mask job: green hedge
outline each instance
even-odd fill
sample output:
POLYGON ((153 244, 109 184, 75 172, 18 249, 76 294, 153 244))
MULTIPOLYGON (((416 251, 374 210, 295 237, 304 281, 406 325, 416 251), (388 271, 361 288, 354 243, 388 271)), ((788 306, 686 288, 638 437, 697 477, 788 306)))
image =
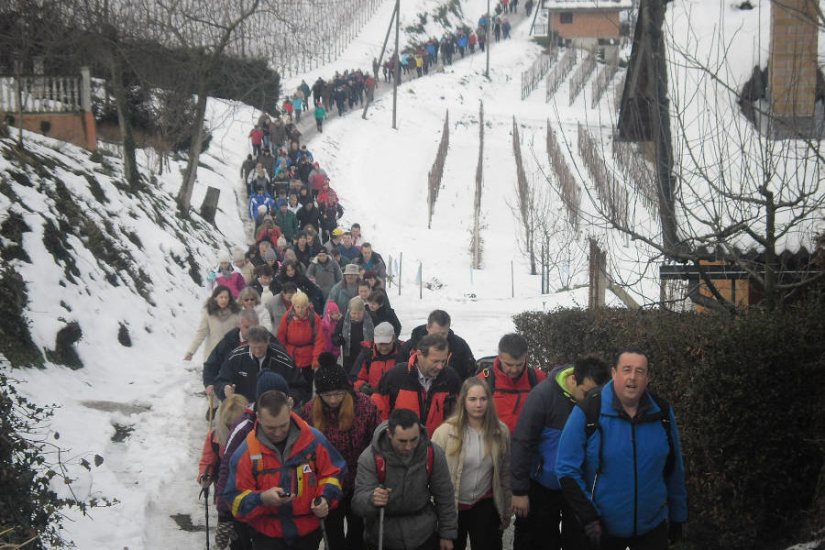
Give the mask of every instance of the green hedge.
POLYGON ((585 353, 596 352, 612 363, 617 352, 627 345, 639 345, 649 351, 652 369, 651 388, 672 402, 680 427, 686 466, 690 513, 686 545, 698 549, 755 549, 780 547, 802 524, 814 503, 818 478, 823 465, 825 369, 825 302, 817 300, 778 312, 753 310, 734 318, 719 315, 652 311, 606 310, 560 310, 549 313, 525 312, 514 317, 517 330, 529 340, 533 362, 545 369, 585 353))

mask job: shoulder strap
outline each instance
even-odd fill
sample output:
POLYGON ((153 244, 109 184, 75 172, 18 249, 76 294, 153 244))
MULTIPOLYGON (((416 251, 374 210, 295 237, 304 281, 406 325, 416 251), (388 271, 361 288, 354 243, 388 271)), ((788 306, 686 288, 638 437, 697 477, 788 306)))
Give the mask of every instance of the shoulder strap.
MULTIPOLYGON (((373 454, 379 485, 384 485, 386 478, 386 460, 382 454, 374 451, 373 454)), ((426 471, 428 481, 430 480, 433 469, 434 461, 434 450, 431 442, 428 442, 427 448, 426 471)))
POLYGON ((379 485, 383 485, 386 479, 386 461, 382 454, 374 451, 373 453, 374 459, 377 475, 379 485))
POLYGON ((537 385, 538 381, 537 375, 534 368, 527 366, 527 371, 529 384, 531 388, 535 387, 537 385))
POLYGON ((261 470, 260 465, 262 458, 262 454, 260 444, 255 434, 254 426, 251 431, 247 436, 246 440, 248 448, 248 452, 252 465, 252 473, 254 478, 257 478, 261 470))
POLYGON ((586 395, 582 403, 579 404, 585 414, 586 423, 585 426, 586 437, 588 438, 600 428, 599 420, 601 408, 601 391, 595 391, 586 395))
POLYGON ((675 465, 675 453, 670 416, 671 406, 667 400, 650 392, 651 398, 656 402, 660 409, 660 412, 652 416, 657 417, 666 433, 669 451, 664 470, 665 476, 669 476, 675 465))

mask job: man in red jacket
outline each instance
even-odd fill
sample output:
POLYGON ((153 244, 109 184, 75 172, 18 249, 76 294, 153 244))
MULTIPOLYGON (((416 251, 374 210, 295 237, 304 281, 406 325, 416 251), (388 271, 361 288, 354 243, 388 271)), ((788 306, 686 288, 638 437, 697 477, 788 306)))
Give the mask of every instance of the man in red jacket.
POLYGON ((341 480, 346 472, 346 463, 339 453, 320 432, 312 429, 296 414, 290 410, 287 396, 279 391, 264 392, 257 402, 258 415, 254 429, 231 457, 227 484, 222 495, 231 506, 232 515, 252 528, 253 548, 261 550, 317 550, 322 536, 320 521, 340 501, 342 494, 341 480))
POLYGON ((400 363, 391 368, 381 379, 377 388, 371 397, 379 410, 382 420, 386 420, 392 411, 398 409, 409 409, 415 412, 430 435, 436 430, 451 413, 460 390, 462 382, 454 370, 446 368, 450 356, 447 339, 439 334, 429 334, 419 340, 415 351, 407 363, 400 363))
POLYGON ((490 387, 493 396, 493 400, 499 419, 507 425, 511 433, 514 431, 528 394, 533 387, 546 378, 546 374, 539 369, 533 369, 527 365, 528 345, 523 336, 512 333, 503 336, 498 345, 498 355, 494 362, 492 367, 482 370, 477 376, 486 381, 490 387))

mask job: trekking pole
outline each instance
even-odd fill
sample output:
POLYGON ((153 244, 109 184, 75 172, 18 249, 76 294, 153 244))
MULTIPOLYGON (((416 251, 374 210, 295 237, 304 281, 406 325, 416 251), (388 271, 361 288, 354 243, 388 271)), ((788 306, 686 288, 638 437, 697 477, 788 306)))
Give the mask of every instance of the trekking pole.
POLYGON ((214 395, 209 393, 208 398, 208 408, 209 406, 208 417, 209 431, 211 432, 213 428, 214 420, 214 395))
MULTIPOLYGON (((208 484, 202 488, 201 492, 199 496, 204 498, 205 519, 206 531, 206 550, 209 550, 210 546, 209 535, 209 513, 208 509, 209 491, 209 484, 208 484)), ((210 479, 208 474, 201 480, 209 483, 210 479)))
MULTIPOLYGON (((379 523, 378 546, 378 550, 383 550, 384 521, 385 513, 385 506, 382 506, 379 511, 379 523)), ((378 487, 383 489, 382 484, 378 487)))
MULTIPOLYGON (((327 531, 325 525, 325 519, 320 517, 320 523, 321 527, 325 550, 330 550, 328 539, 327 531)), ((322 497, 318 496, 313 501, 313 505, 318 506, 320 503, 322 497)))

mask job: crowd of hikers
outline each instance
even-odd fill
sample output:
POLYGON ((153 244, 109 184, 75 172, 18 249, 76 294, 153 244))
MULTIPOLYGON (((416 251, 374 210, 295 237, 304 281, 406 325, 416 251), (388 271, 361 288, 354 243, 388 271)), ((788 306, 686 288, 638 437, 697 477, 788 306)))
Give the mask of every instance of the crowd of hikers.
MULTIPOLYGON (((212 487, 218 518, 214 544, 219 548, 318 550, 322 539, 327 550, 425 550, 502 549, 503 533, 514 521, 514 549, 663 550, 679 538, 687 513, 683 463, 674 413, 667 401, 647 390, 650 368, 645 350, 628 346, 611 364, 588 353, 546 372, 529 364, 528 340, 518 334, 504 334, 498 342, 497 355, 476 359, 468 343, 454 331, 449 313, 437 308, 407 336, 389 300, 387 265, 357 224, 340 225, 344 210, 324 168, 302 142, 293 121, 306 106, 290 102, 276 118, 262 115, 250 139, 253 150, 240 170, 249 195, 247 215, 254 226, 254 245, 218 253, 217 264, 207 277, 211 290, 185 360, 202 348, 204 389, 209 398, 209 424, 196 479, 207 494, 212 487)), ((341 88, 345 108, 353 108, 370 89, 368 74, 348 71, 299 95, 326 106, 341 88)), ((515 10, 517 0, 510 0, 502 10, 515 10)))

